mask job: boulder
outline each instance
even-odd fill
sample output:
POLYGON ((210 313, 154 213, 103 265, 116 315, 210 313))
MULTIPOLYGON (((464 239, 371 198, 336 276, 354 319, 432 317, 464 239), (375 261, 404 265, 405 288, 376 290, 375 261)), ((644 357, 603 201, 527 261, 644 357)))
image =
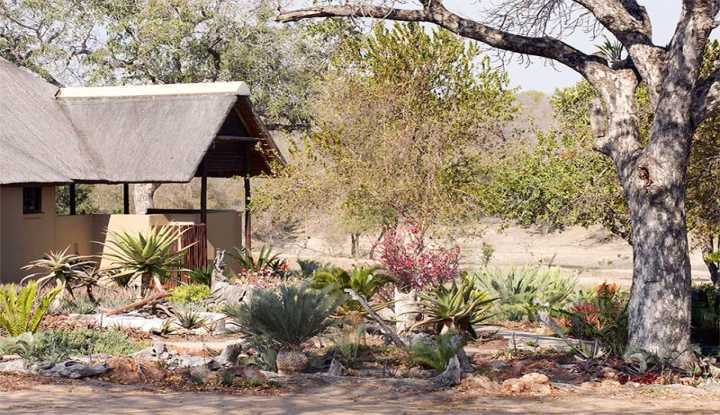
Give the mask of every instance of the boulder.
POLYGON ((105 364, 92 365, 73 360, 69 360, 41 368, 38 373, 44 376, 57 377, 62 377, 76 379, 97 376, 107 372, 111 369, 105 364))
POLYGON ((542 396, 546 396, 552 394, 552 388, 550 384, 549 379, 546 375, 538 373, 530 373, 518 378, 513 378, 505 380, 502 385, 504 391, 509 393, 522 394, 529 394, 542 396))
POLYGON ((27 374, 32 372, 27 366, 25 360, 21 358, 10 360, 0 362, 0 373, 14 373, 27 374))

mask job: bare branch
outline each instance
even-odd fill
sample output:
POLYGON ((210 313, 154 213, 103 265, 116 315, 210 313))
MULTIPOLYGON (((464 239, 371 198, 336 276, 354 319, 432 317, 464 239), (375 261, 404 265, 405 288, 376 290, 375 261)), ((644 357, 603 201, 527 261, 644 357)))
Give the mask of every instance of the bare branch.
POLYGON ((378 6, 347 5, 331 6, 319 6, 282 13, 276 19, 281 22, 291 22, 309 18, 326 17, 366 17, 391 20, 435 23, 461 36, 479 41, 488 45, 503 50, 523 54, 547 58, 562 63, 587 77, 591 66, 596 69, 603 68, 608 69, 607 62, 599 57, 585 54, 556 38, 546 36, 534 37, 514 34, 488 26, 480 22, 464 18, 450 11, 444 7, 441 1, 435 0, 424 0, 423 4, 424 8, 420 10, 399 9, 390 7, 378 6))

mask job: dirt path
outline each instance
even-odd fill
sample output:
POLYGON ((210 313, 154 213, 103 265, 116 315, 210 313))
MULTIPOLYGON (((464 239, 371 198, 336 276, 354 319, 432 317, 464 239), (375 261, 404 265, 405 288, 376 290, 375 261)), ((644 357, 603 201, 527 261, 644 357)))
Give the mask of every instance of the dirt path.
POLYGON ((14 414, 184 414, 201 415, 235 413, 244 414, 403 414, 426 413, 458 414, 469 413, 509 414, 526 413, 561 414, 601 414, 624 413, 641 414, 676 413, 710 414, 717 413, 720 406, 720 395, 712 395, 707 392, 685 390, 657 393, 651 389, 629 393, 625 389, 611 393, 598 391, 584 392, 562 392, 559 397, 542 398, 477 395, 467 399, 447 391, 425 393, 420 390, 400 389, 376 381, 354 380, 313 387, 300 393, 277 396, 242 396, 211 393, 173 392, 150 392, 136 387, 80 384, 64 385, 34 385, 28 389, 0 393, 0 414, 14 414))

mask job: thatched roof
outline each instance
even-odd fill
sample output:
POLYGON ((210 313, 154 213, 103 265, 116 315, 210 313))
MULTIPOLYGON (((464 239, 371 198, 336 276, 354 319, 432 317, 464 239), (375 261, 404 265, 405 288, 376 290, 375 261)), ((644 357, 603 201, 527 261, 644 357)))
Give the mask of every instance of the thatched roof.
POLYGON ((0 184, 90 182, 186 182, 198 174, 198 168, 204 157, 211 177, 269 173, 272 159, 285 162, 272 139, 250 108, 247 85, 240 82, 88 88, 56 88, 37 77, 5 61, 0 60, 0 144, 3 149, 0 159, 0 184))
POLYGON ((98 171, 87 149, 78 136, 72 124, 55 100, 54 96, 58 88, 48 83, 38 76, 18 67, 0 57, 0 184, 14 183, 47 182, 67 182, 74 178, 99 179, 98 171))

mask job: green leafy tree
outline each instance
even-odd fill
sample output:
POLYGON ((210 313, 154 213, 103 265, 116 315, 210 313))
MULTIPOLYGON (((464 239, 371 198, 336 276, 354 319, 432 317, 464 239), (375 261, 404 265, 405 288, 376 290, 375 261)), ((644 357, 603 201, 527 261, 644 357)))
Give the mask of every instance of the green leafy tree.
MULTIPOLYGON (((612 162, 594 149, 588 109, 597 92, 584 80, 575 86, 559 90, 551 97, 559 127, 554 131, 539 133, 536 146, 505 149, 503 154, 479 163, 483 182, 476 182, 475 194, 486 212, 526 226, 536 224, 545 226, 549 230, 562 230, 568 226, 600 224, 613 234, 632 244, 630 215, 612 162)), ((720 160, 720 118, 714 114, 700 126, 694 136, 688 169, 688 183, 686 207, 688 228, 693 246, 702 249, 713 282, 720 285, 720 263, 712 253, 719 249, 720 225, 720 191, 717 185, 720 179, 717 167, 720 160)), ((646 88, 640 88, 635 95, 635 103, 638 108, 640 136, 643 142, 647 142, 653 119, 652 109, 646 88)), ((706 47, 703 71, 710 74, 720 54, 720 42, 714 40, 706 47)))
POLYGON ((425 230, 437 225, 462 223, 468 218, 470 197, 455 190, 467 179, 464 165, 489 145, 502 140, 502 127, 515 113, 514 92, 509 88, 506 74, 490 67, 489 60, 481 58, 479 50, 444 30, 427 31, 418 24, 396 25, 390 28, 375 24, 371 34, 363 38, 352 38, 343 44, 333 60, 331 69, 319 85, 314 107, 316 120, 311 132, 295 146, 291 163, 268 188, 256 198, 256 208, 270 207, 283 214, 304 216, 318 211, 336 218, 349 233, 366 233, 390 228, 402 222, 411 222, 425 230))

